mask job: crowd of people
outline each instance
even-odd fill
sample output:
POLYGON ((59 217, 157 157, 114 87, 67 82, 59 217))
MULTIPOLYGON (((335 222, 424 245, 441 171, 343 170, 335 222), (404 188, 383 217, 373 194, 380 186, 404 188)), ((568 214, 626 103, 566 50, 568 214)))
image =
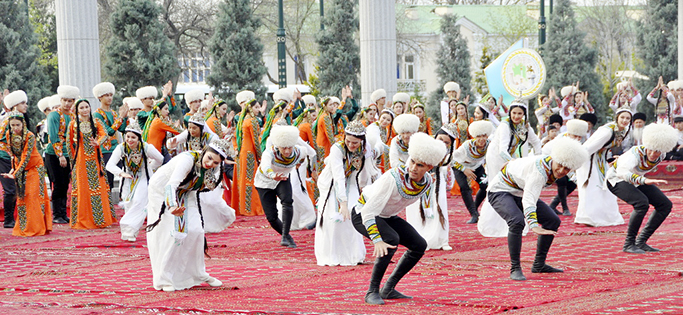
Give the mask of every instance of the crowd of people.
POLYGON ((646 243, 671 211, 672 203, 656 186, 667 182, 644 176, 665 159, 683 160, 683 80, 663 84, 662 79, 646 98, 655 108, 654 123, 647 125, 641 95, 630 80, 620 83, 609 105, 614 119, 597 128, 595 109, 577 83, 538 96, 537 129, 530 125, 528 102, 519 99, 509 104, 488 94, 472 105, 455 81, 444 84, 445 99, 440 104, 441 123, 427 117, 425 106, 405 93, 396 93, 389 102, 385 90, 374 90, 367 104, 359 105, 349 87, 342 88, 341 98, 330 96, 319 99, 287 88, 274 92, 272 107, 247 90, 235 94, 241 111, 231 112, 227 103, 196 89, 183 94, 182 104, 176 102, 171 81, 162 87, 160 96, 156 86, 141 87, 112 111, 115 86, 104 81, 91 89, 101 105, 95 111, 76 86, 59 85, 56 95, 43 98, 36 105, 47 117, 31 130, 27 94, 20 90, 2 93, 4 108, 0 130, 0 179, 4 193, 5 228, 13 228, 13 236, 35 236, 50 233, 53 224, 67 224, 74 229, 104 228, 119 220, 122 241, 135 242, 141 230, 146 232, 155 290, 182 290, 204 283, 219 287, 223 283, 206 272, 203 258, 209 255, 205 234, 221 232, 239 216, 264 215, 284 248, 297 248, 291 229, 315 229, 314 255, 319 266, 356 265, 366 260, 365 237, 372 242, 376 259, 365 300, 368 304, 384 304, 383 300, 411 298, 395 290, 398 281, 416 265, 427 250, 450 250, 448 197, 460 194, 470 219, 484 237, 507 237, 511 264, 510 279, 525 280, 520 263, 522 237, 530 230, 539 236, 532 273, 563 272, 545 262, 561 221, 557 215, 575 216, 574 223, 602 226, 625 224, 617 205, 617 197, 633 206, 622 251, 637 254, 659 251, 646 243), (407 248, 382 288, 380 283, 399 244, 407 248), (556 183, 557 194, 548 205, 539 198, 542 189, 556 183), (125 216, 117 219, 111 189, 117 190, 125 216), (567 203, 567 196, 578 188, 579 204, 574 214, 567 203), (639 230, 650 204, 656 209, 643 229, 639 230), (182 119, 172 120, 172 112, 186 111, 182 119), (405 221, 399 214, 405 210, 405 221))

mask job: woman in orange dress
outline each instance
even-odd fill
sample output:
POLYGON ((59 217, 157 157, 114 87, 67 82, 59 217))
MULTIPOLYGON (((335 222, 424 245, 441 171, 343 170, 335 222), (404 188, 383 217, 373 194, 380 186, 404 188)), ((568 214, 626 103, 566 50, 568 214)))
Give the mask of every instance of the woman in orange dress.
POLYGON ((420 120, 420 124, 418 130, 420 132, 426 133, 429 135, 433 135, 432 124, 431 118, 426 117, 425 110, 425 106, 419 102, 414 104, 412 108, 412 113, 417 116, 420 120))
POLYGON ((227 133, 227 128, 222 123, 222 121, 226 115, 228 111, 228 104, 224 100, 218 99, 214 103, 210 110, 207 113, 205 117, 206 122, 206 126, 210 129, 217 135, 219 139, 223 139, 227 133))
POLYGON ((171 156, 166 146, 166 141, 169 135, 177 135, 183 131, 181 123, 171 121, 169 117, 170 109, 169 103, 163 100, 158 102, 153 108, 146 123, 143 132, 143 141, 153 145, 164 157, 164 164, 170 160, 171 156))
POLYGON ((322 107, 315 122, 314 127, 315 132, 318 157, 318 169, 322 169, 323 161, 329 154, 331 146, 336 142, 335 135, 341 130, 333 123, 333 119, 340 101, 337 97, 324 98, 321 103, 322 107))
POLYGON ((86 99, 77 100, 74 106, 77 111, 76 118, 70 122, 67 135, 69 152, 72 163, 72 172, 71 215, 70 226, 74 229, 93 229, 106 227, 117 221, 112 206, 110 191, 100 149, 100 145, 107 140, 106 131, 99 120, 93 120, 90 104, 86 99))
POLYGON ((238 152, 237 159, 234 170, 231 203, 231 207, 240 215, 251 216, 264 214, 259 197, 254 185, 254 177, 259 165, 261 159, 260 136, 260 126, 255 114, 261 110, 261 105, 256 100, 252 100, 244 105, 238 121, 236 137, 236 145, 238 152))
POLYGON ((9 113, 9 127, 5 136, 9 141, 8 147, 2 148, 12 157, 12 172, 1 176, 15 179, 17 196, 16 204, 17 218, 12 235, 17 236, 33 236, 49 234, 52 229, 52 216, 49 197, 45 183, 46 170, 44 166, 42 157, 36 148, 36 138, 34 134, 27 130, 23 114, 17 111, 9 113))

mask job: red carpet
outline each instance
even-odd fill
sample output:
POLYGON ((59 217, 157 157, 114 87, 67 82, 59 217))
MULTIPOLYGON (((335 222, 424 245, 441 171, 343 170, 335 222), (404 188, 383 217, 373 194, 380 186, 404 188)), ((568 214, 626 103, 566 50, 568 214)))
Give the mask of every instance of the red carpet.
MULTIPOLYGON (((57 225, 50 235, 31 238, 12 237, 10 229, 0 229, 0 310, 6 314, 151 314, 225 313, 244 314, 493 314, 505 312, 525 314, 683 314, 683 238, 682 191, 674 190, 669 193, 675 209, 649 242, 653 246, 663 250, 659 254, 629 255, 620 252, 626 226, 595 228, 573 224, 573 217, 565 217, 547 262, 566 271, 561 274, 531 274, 530 269, 535 251, 535 236, 530 234, 524 238, 522 261, 527 282, 510 281, 506 239, 481 238, 474 225, 466 225, 467 215, 459 197, 450 198, 451 245, 454 251, 429 251, 413 271, 399 283, 398 289, 415 299, 389 301, 383 306, 368 306, 362 301, 372 267, 371 263, 353 267, 320 267, 316 265, 313 250, 314 231, 294 231, 293 235, 300 248, 292 250, 279 246, 279 237, 268 227, 265 217, 239 217, 236 223, 222 233, 208 235, 211 259, 206 260, 208 273, 224 282, 222 288, 198 287, 189 290, 166 293, 153 290, 144 232, 135 243, 121 242, 118 225, 98 231, 71 230, 64 225, 57 225)), ((620 203, 621 211, 627 221, 631 210, 628 205, 620 203)), ((575 192, 569 199, 571 207, 577 207, 575 192)), ((552 189, 543 193, 543 200, 551 199, 552 189)), ((371 250, 365 261, 372 262, 371 250)))

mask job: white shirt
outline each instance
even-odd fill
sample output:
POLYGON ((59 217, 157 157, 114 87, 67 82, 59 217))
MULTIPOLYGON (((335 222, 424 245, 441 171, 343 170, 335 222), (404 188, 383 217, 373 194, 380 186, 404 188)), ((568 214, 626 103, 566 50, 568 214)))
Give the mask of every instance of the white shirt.
POLYGON ((462 172, 466 169, 476 169, 484 163, 485 157, 490 141, 488 138, 483 149, 478 149, 475 144, 476 139, 471 139, 464 142, 453 154, 454 167, 462 172))
POLYGON ((292 153, 294 158, 290 163, 285 164, 276 160, 274 150, 275 150, 274 146, 268 146, 266 150, 262 155, 261 162, 254 178, 254 186, 258 188, 268 189, 272 189, 276 188, 280 181, 274 179, 277 174, 288 175, 297 165, 308 157, 311 161, 316 154, 316 153, 307 143, 305 146, 301 145, 294 145, 292 153))
POLYGON ((647 161, 646 151, 644 146, 635 146, 621 155, 617 159, 607 171, 606 176, 607 181, 613 186, 620 182, 625 181, 637 186, 645 184, 645 179, 644 175, 658 165, 664 158, 664 153, 654 162, 647 161))

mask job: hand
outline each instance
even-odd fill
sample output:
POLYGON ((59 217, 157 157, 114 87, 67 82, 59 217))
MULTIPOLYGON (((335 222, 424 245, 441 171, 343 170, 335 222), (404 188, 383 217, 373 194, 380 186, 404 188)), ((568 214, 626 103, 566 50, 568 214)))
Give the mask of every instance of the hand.
POLYGON ((0 93, 0 102, 1 104, 3 100, 9 93, 10 95, 10 91, 7 89, 5 89, 1 95, 0 93))
POLYGON ((374 244, 373 256, 377 258, 383 257, 384 256, 388 254, 388 249, 391 248, 396 248, 397 246, 388 244, 383 241, 381 241, 374 244))
POLYGON ((474 181, 476 181, 476 174, 470 169, 465 169, 463 172, 469 180, 474 181))
POLYGON ((14 179, 15 177, 15 176, 9 173, 4 173, 0 174, 1 175, 5 178, 14 179))
POLYGON ((265 100, 262 102, 261 111, 262 115, 265 115, 267 108, 267 100, 265 100))
POLYGON ((174 136, 173 138, 170 138, 167 142, 167 147, 170 149, 175 149, 177 145, 177 140, 174 136))
POLYGON ((549 97, 550 99, 554 99, 556 97, 556 93, 554 87, 551 87, 549 90, 549 97))
POLYGON ((645 184, 648 185, 657 185, 668 184, 668 182, 667 180, 651 179, 645 179, 645 184))
POLYGON ((118 175, 121 177, 127 179, 131 179, 133 178, 132 175, 129 174, 125 172, 123 172, 118 175))
POLYGON ((170 207, 169 210, 174 216, 181 216, 185 213, 183 212, 187 209, 184 207, 170 207))
POLYGON ((169 80, 163 87, 163 96, 164 98, 171 95, 173 86, 173 84, 171 80, 169 80))
POLYGON ((348 205, 347 202, 341 202, 340 205, 340 213, 345 221, 350 219, 351 218, 350 213, 348 209, 348 205))
POLYGON ((311 178, 315 181, 317 182, 318 178, 318 172, 315 170, 311 172, 311 178))
POLYGON ((300 90, 299 92, 298 88, 295 88, 293 95, 293 97, 296 101, 297 100, 301 99, 302 96, 300 90))
POLYGON ((274 179, 274 180, 281 181, 287 180, 288 176, 285 175, 280 173, 276 173, 274 179))
POLYGON ((463 101, 466 105, 469 104, 470 95, 467 95, 463 101))
POLYGON ((99 143, 96 139, 92 138, 91 137, 89 141, 91 146, 95 147, 99 147, 100 144, 99 143))
POLYGON ((62 156, 61 157, 60 155, 59 160, 60 165, 62 168, 67 167, 67 162, 66 157, 62 156))
POLYGON ((656 88, 656 89, 663 88, 661 87, 665 86, 663 82, 663 78, 661 75, 658 80, 658 84, 656 88))
POLYGON ((124 117, 128 116, 129 109, 127 103, 126 105, 125 103, 121 105, 118 110, 119 116, 120 117, 124 117))
POLYGON ((545 229, 539 226, 537 226, 531 229, 534 233, 535 233, 539 235, 556 235, 557 233, 556 231, 548 230, 545 229))

